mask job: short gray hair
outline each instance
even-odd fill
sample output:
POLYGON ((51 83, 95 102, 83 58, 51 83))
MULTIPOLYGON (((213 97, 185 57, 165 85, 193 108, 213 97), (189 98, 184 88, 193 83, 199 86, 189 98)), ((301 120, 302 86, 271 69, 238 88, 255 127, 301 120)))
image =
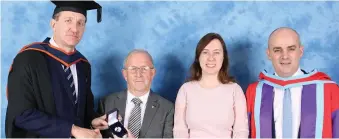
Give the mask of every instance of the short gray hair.
POLYGON ((144 53, 149 56, 149 57, 151 60, 152 65, 154 66, 153 59, 152 57, 147 50, 141 49, 135 49, 131 51, 130 51, 127 56, 126 56, 124 60, 123 67, 125 68, 127 61, 130 56, 135 53, 144 53))

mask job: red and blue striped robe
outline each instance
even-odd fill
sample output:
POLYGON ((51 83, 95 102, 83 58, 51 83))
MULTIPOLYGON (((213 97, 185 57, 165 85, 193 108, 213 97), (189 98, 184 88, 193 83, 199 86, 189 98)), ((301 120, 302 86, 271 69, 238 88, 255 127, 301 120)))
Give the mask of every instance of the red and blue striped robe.
POLYGON ((260 73, 258 81, 249 85, 246 92, 247 108, 249 118, 250 138, 275 138, 275 125, 273 116, 274 112, 273 107, 274 93, 273 88, 279 88, 284 89, 298 86, 302 86, 301 118, 300 122, 299 135, 300 138, 339 138, 339 86, 329 78, 325 73, 314 71, 313 72, 299 76, 287 78, 281 78, 277 76, 270 75, 265 72, 260 73))

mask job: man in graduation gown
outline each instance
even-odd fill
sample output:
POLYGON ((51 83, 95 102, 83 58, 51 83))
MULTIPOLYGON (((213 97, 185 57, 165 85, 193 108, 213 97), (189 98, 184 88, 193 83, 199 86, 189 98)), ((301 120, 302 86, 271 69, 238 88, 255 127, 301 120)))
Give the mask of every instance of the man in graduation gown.
POLYGON ((98 117, 93 108, 93 95, 91 91, 91 67, 87 60, 75 47, 81 39, 85 28, 86 20, 86 10, 98 9, 98 22, 101 22, 101 6, 93 1, 78 1, 74 2, 64 1, 53 1, 56 6, 51 22, 51 26, 53 30, 53 38, 47 38, 42 42, 33 43, 24 47, 15 58, 11 67, 8 78, 8 104, 5 127, 6 137, 11 138, 22 138, 20 137, 31 138, 41 137, 48 138, 66 138, 73 137, 88 138, 101 137, 99 129, 103 129, 108 128, 105 119, 105 115, 98 117), (98 128, 96 129, 88 129, 90 128, 98 128))
POLYGON ((272 62, 275 72, 274 74, 270 74, 265 71, 260 73, 258 81, 249 85, 246 93, 250 127, 250 137, 253 138, 339 138, 339 89, 337 84, 330 79, 325 73, 314 70, 310 72, 306 72, 300 68, 299 61, 303 54, 304 49, 300 42, 299 35, 295 30, 285 27, 277 29, 271 33, 268 43, 267 55, 272 62))

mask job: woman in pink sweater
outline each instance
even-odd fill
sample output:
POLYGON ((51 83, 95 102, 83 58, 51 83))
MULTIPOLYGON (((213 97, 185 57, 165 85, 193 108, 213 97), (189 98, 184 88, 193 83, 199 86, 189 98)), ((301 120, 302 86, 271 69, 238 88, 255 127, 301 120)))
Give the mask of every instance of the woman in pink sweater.
POLYGON ((208 33, 199 42, 196 49, 195 59, 191 67, 191 76, 188 82, 182 85, 177 96, 175 106, 174 128, 173 130, 175 138, 233 138, 248 138, 248 122, 245 96, 241 88, 229 74, 228 72, 229 64, 227 52, 225 43, 220 35, 215 33, 208 33))

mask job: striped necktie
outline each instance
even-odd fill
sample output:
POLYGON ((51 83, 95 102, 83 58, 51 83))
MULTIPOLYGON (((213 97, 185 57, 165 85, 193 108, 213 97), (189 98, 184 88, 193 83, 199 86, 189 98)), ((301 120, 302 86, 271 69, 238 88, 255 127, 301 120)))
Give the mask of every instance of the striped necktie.
POLYGON ((63 69, 65 73, 65 75, 72 93, 73 99, 74 104, 77 104, 77 97, 75 87, 73 76, 71 72, 71 71, 70 67, 67 67, 62 65, 63 69))
POLYGON ((131 114, 129 118, 128 124, 128 128, 136 139, 137 138, 139 137, 139 133, 141 128, 141 109, 140 104, 143 102, 138 98, 133 98, 132 101, 135 105, 131 112, 131 114))

